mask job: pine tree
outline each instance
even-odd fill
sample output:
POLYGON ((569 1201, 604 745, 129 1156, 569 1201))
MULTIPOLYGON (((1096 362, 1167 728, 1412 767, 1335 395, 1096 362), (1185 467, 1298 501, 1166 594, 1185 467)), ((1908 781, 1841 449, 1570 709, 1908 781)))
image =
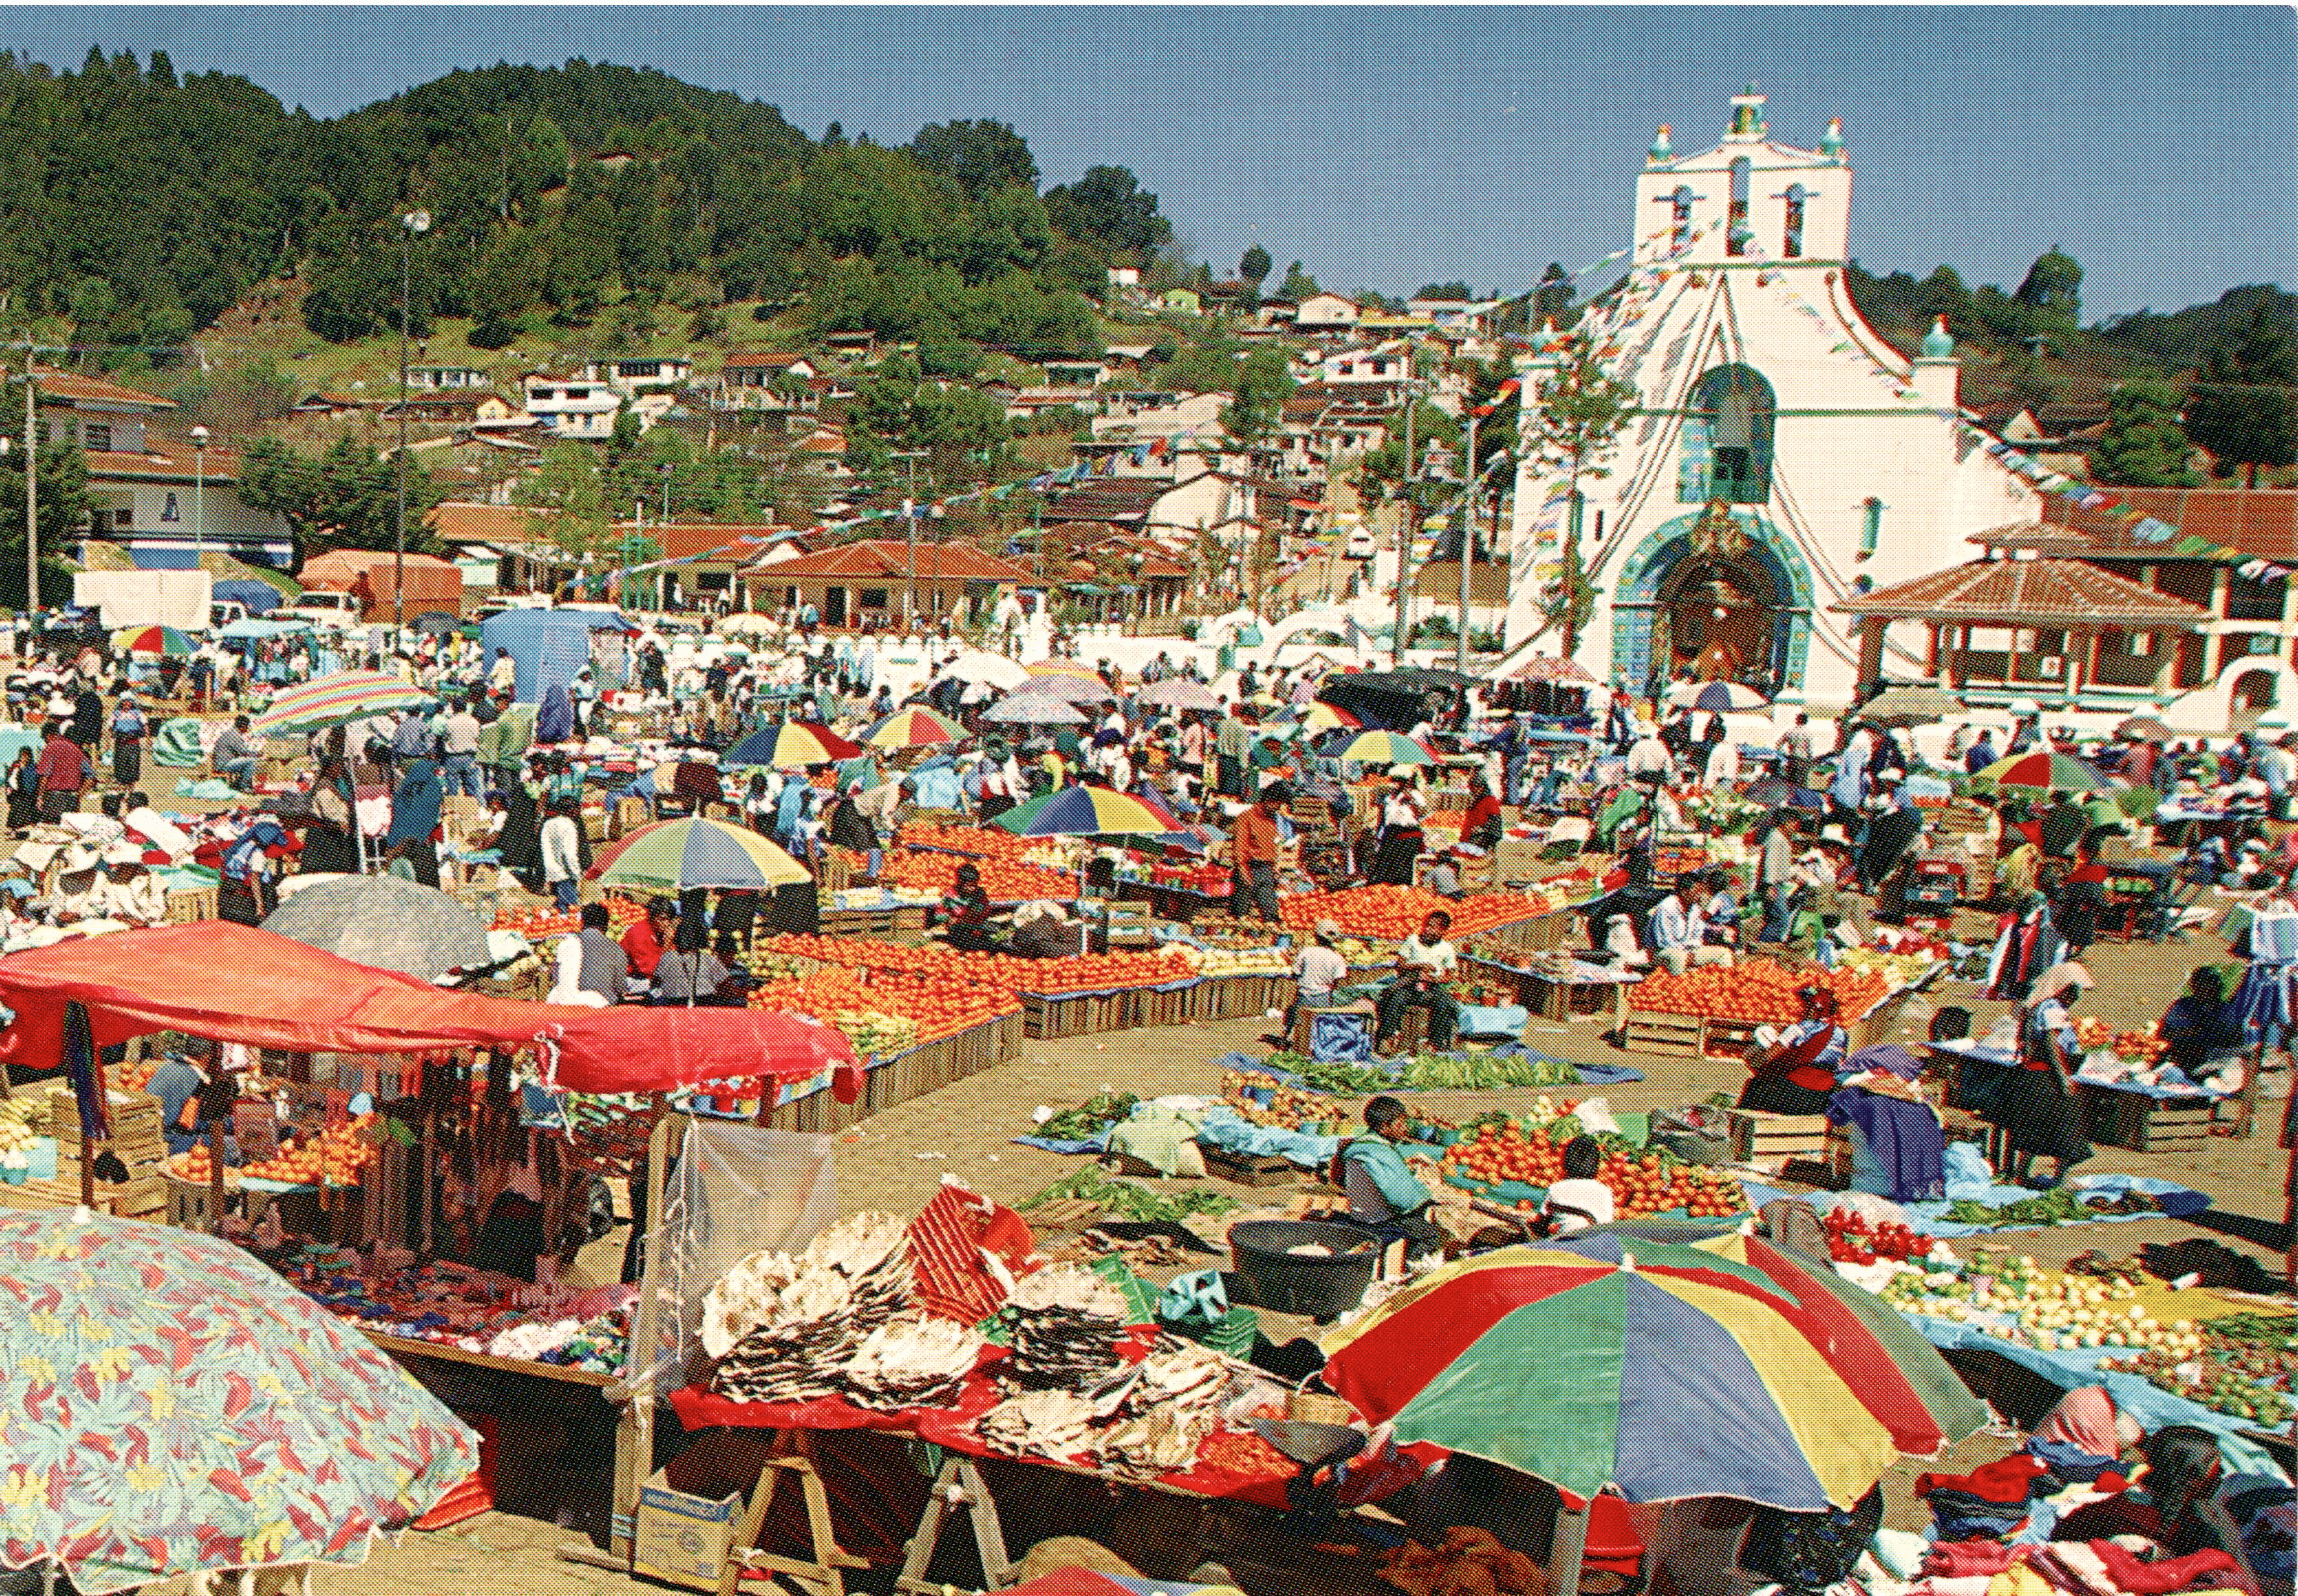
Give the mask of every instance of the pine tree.
POLYGON ((2298 459, 2298 358, 2288 334, 2261 302, 2239 334, 2205 358, 2189 400, 2186 418, 2187 434, 2214 456, 2223 475, 2241 467, 2247 485, 2255 488, 2258 468, 2287 467, 2298 459))
POLYGON ((2098 481, 2108 484, 2148 487, 2186 487, 2195 485, 2195 477, 2187 462, 2192 445, 2178 421, 2178 393, 2167 382, 2137 381, 2118 385, 2112 395, 2110 420, 2091 463, 2098 481))

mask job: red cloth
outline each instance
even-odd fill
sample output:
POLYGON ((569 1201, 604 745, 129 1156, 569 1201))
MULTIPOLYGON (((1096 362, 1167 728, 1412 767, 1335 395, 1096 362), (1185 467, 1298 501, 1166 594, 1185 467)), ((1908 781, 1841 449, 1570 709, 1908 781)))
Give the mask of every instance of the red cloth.
POLYGON ((599 1008, 525 1003, 442 990, 409 976, 359 964, 276 934, 224 921, 208 921, 67 941, 0 959, 0 1000, 19 1016, 0 1036, 0 1061, 49 1065, 61 1055, 66 1005, 86 1005, 95 1044, 106 1046, 162 1030, 295 1052, 437 1053, 466 1046, 533 1049, 545 1076, 560 1087, 599 1094, 665 1091, 712 1079, 758 1077, 800 1081, 855 1061, 851 1046, 838 1030, 800 1016, 752 1010, 629 1005, 599 1008))
POLYGON ((2135 1596, 2156 1596, 2160 1593, 2186 1591, 2202 1575, 2234 1569, 2238 1566, 2228 1553, 2213 1548, 2149 1564, 2111 1541, 2102 1540, 2087 1543, 2118 1588, 2135 1596))
POLYGON ((1928 1496, 1933 1490, 1955 1490, 1993 1502, 2010 1504, 2027 1501, 2033 1480, 2046 1471, 2045 1465, 2029 1454, 2019 1452, 1963 1476, 1922 1474, 1915 1482, 1914 1493, 1918 1498, 1928 1496))
POLYGON ((1925 1555, 1920 1571, 1926 1577, 1961 1577, 1997 1574, 2025 1557, 2029 1549, 2014 1547, 1989 1539, 1934 1544, 1925 1555))
POLYGON ((656 930, 651 919, 642 918, 626 930, 621 942, 632 976, 652 979, 666 945, 656 930))
POLYGON ((1470 805, 1464 816, 1460 833, 1462 840, 1468 840, 1480 826, 1500 814, 1501 806, 1496 796, 1488 793, 1470 805))

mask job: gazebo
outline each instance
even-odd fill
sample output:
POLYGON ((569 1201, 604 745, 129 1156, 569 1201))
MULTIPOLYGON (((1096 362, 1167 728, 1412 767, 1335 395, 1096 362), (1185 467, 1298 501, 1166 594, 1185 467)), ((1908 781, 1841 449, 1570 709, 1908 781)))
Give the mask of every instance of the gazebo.
POLYGON ((1859 618, 1861 682, 1881 679, 1886 627, 1894 620, 1922 620, 1928 627, 1925 672, 1947 688, 2062 693, 2071 699, 2092 686, 2168 696, 2176 690, 2173 674, 2180 635, 2199 633, 2211 619, 2204 608, 2071 558, 1980 559, 1847 599, 1831 608, 1859 618))

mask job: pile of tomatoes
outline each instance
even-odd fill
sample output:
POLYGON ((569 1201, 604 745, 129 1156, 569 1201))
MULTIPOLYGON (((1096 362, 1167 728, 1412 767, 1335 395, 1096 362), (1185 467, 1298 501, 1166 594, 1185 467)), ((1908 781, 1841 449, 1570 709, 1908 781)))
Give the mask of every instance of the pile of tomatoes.
POLYGON ((1207 895, 1218 896, 1228 892, 1231 886, 1231 875, 1228 867, 1218 864, 1173 864, 1160 863, 1150 866, 1149 881, 1157 885, 1176 887, 1207 895))
MULTIPOLYGON (((533 907, 499 908, 492 930, 513 931, 536 946, 551 938, 579 933, 581 930, 580 910, 561 912, 555 909, 533 907)), ((610 893, 602 898, 610 917, 611 933, 618 938, 624 930, 644 917, 644 906, 628 897, 610 893)))
POLYGON ((1008 859, 991 858, 964 859, 945 854, 897 849, 885 864, 879 879, 883 885, 945 893, 952 887, 958 869, 970 862, 978 869, 983 891, 995 902, 1013 902, 1031 899, 1075 900, 1079 889, 1076 875, 1008 859))
POLYGON ((760 945, 772 954, 798 955, 867 972, 872 989, 886 985, 887 976, 907 976, 926 988, 954 993, 991 988, 1003 995, 1058 996, 1167 985, 1194 979, 1195 969, 1178 952, 1092 954, 1054 959, 1022 959, 1002 955, 959 952, 942 947, 909 947, 856 939, 783 934, 760 945))
POLYGON ((1540 907, 1517 893, 1480 894, 1452 901, 1421 889, 1390 885, 1369 885, 1333 891, 1318 890, 1285 897, 1279 904, 1284 924, 1294 929, 1309 929, 1323 919, 1332 919, 1345 933, 1398 940, 1418 932, 1428 914, 1441 910, 1451 917, 1447 937, 1455 940, 1535 916, 1540 907))
POLYGON ((865 1010, 908 1020, 916 1025, 919 1043, 937 1041, 1020 1010, 1017 995, 989 984, 942 981, 913 974, 840 967, 768 981, 751 990, 747 1002, 751 1008, 805 1013, 834 1024, 833 1015, 865 1010))
POLYGON ((913 847, 939 849, 988 858, 1018 858, 1040 839, 1025 838, 1002 829, 938 824, 913 821, 901 826, 897 834, 897 842, 913 847))
MULTIPOLYGON (((1617 1219, 1639 1218, 1681 1210, 1696 1218, 1729 1216, 1744 1211, 1744 1198, 1737 1179, 1720 1170, 1685 1163, 1663 1151, 1633 1147, 1622 1139, 1603 1137, 1604 1158, 1595 1178, 1613 1192, 1617 1219)), ((1583 1132, 1567 1111, 1565 1118, 1532 1124, 1509 1118, 1486 1120, 1463 1135, 1442 1154, 1442 1169, 1484 1183, 1515 1182, 1544 1189, 1565 1178, 1561 1155, 1566 1144, 1583 1132)), ((1537 1206, 1526 1198, 1517 1205, 1526 1211, 1537 1206)))
POLYGON ((1831 1210, 1822 1219, 1831 1260, 1864 1264, 1884 1260, 1895 1261, 1921 1261, 1930 1258, 1935 1245, 1934 1238, 1892 1220, 1872 1225, 1866 1217, 1853 1210, 1831 1210))
POLYGON ((1796 994, 1805 986, 1817 984, 1832 989, 1838 1000, 1840 1017, 1847 1021, 1861 1017, 1889 993, 1889 983, 1881 972, 1810 969, 1790 970, 1771 960, 1757 960, 1732 966, 1703 966, 1679 975, 1658 972, 1632 988, 1628 1000, 1632 1009, 1762 1023, 1788 1024, 1802 1018, 1802 1003, 1796 994))
MULTIPOLYGON (((376 1116, 370 1113, 298 1140, 284 1141, 277 1157, 241 1165, 238 1171, 242 1177, 302 1185, 352 1186, 359 1183, 360 1172, 376 1160, 376 1148, 369 1139, 376 1116)), ((203 1142, 167 1161, 169 1174, 198 1185, 211 1179, 212 1169, 209 1146, 203 1142)))

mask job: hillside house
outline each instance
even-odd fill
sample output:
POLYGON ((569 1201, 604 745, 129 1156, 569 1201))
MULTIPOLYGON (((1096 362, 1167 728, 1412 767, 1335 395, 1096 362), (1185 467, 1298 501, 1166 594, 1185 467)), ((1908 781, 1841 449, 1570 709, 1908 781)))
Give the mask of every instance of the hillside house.
POLYGON ((410 391, 446 391, 488 388, 492 385, 492 377, 486 371, 462 366, 422 365, 409 367, 407 371, 407 385, 410 391))
POLYGON ((616 418, 624 406, 624 397, 610 385, 595 378, 561 377, 536 372, 522 378, 524 409, 539 421, 545 431, 556 437, 585 441, 608 441, 613 436, 616 418))
POLYGON ((823 376, 818 365, 806 355, 788 351, 740 351, 729 355, 721 367, 712 391, 712 403, 720 409, 810 410, 820 402, 810 385, 823 376))
POLYGON ((1363 313, 1362 307, 1356 302, 1343 295, 1327 291, 1302 297, 1295 309, 1293 324, 1302 333, 1342 333, 1355 328, 1363 313))
POLYGON ((583 380, 603 383, 628 399, 646 392, 672 390, 692 379, 694 368, 690 361, 678 358, 643 355, 588 361, 577 375, 583 380))
POLYGON ((1194 289, 1177 286, 1163 291, 1159 299, 1160 307, 1167 312, 1196 317, 1203 313, 1202 299, 1194 289))
POLYGON ((826 627, 857 629, 865 619, 876 625, 901 625, 913 616, 929 622, 987 616, 999 600, 1034 579, 1021 566, 958 543, 942 543, 922 536, 913 547, 906 539, 865 540, 789 558, 758 563, 745 570, 742 577, 750 606, 764 610, 813 604, 826 627))

